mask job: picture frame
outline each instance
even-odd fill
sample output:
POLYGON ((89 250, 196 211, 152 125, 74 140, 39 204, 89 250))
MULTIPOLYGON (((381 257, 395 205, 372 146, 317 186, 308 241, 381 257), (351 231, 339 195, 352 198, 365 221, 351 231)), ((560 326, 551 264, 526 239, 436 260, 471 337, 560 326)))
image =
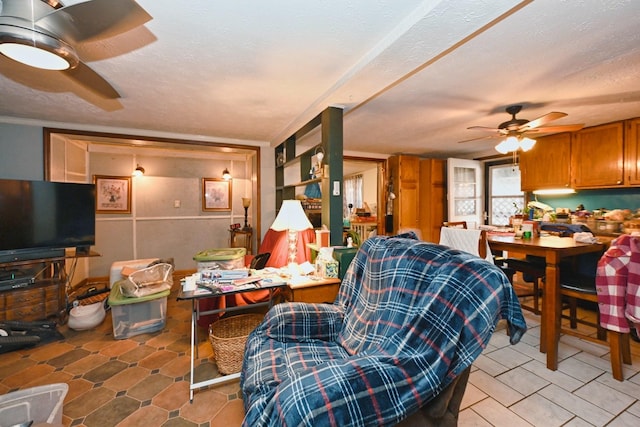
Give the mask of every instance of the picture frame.
POLYGON ((93 175, 93 181, 96 186, 96 213, 107 214, 127 214, 131 213, 131 176, 119 176, 93 175))
POLYGON ((202 210, 206 212, 225 211, 231 211, 231 202, 232 192, 231 181, 219 178, 202 178, 202 210))

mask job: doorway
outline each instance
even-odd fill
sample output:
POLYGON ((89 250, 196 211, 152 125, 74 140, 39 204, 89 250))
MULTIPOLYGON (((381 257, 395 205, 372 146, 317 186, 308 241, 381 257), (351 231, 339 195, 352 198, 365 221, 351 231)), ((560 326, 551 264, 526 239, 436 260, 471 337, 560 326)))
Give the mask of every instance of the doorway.
POLYGON ((349 156, 344 156, 343 163, 343 172, 344 200, 343 204, 344 208, 343 218, 348 219, 353 215, 361 214, 363 222, 367 224, 375 223, 375 226, 370 226, 366 234, 370 234, 371 229, 375 229, 376 234, 383 234, 384 204, 384 186, 386 170, 386 159, 372 158, 349 156), (357 179, 361 181, 361 193, 355 197, 351 194, 351 190, 347 189, 349 179, 357 179), (354 205, 349 209, 349 204, 354 205))

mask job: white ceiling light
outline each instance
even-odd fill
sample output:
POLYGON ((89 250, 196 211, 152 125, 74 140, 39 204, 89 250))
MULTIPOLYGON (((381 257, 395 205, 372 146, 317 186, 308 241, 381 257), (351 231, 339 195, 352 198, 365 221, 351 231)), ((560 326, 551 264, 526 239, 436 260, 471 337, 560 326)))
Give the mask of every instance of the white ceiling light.
POLYGON ((0 53, 14 60, 33 67, 50 70, 63 70, 76 67, 79 63, 79 59, 75 51, 71 46, 60 40, 45 34, 26 28, 9 25, 0 25, 0 53))
POLYGON ((18 62, 37 68, 49 70, 64 70, 76 67, 79 63, 79 59, 73 47, 49 31, 42 28, 35 23, 42 17, 62 7, 60 3, 54 0, 43 2, 39 0, 31 0, 28 4, 21 2, 8 2, 4 5, 0 0, 0 49, 0 53, 18 62))

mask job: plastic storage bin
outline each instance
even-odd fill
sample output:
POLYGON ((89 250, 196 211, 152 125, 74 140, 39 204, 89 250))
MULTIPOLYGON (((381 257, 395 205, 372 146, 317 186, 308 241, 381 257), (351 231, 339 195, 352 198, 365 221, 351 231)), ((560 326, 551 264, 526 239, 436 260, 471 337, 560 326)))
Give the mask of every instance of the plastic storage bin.
POLYGON ((34 387, 9 393, 4 395, 0 395, 0 425, 5 426, 13 426, 33 422, 33 425, 44 424, 62 425, 63 402, 68 390, 68 384, 60 383, 34 387))
POLYGON ((112 286, 108 301, 112 311, 113 333, 115 339, 124 339, 141 334, 155 332, 163 329, 166 323, 166 315, 167 297, 171 291, 169 290, 141 297, 126 297, 121 293, 119 281, 112 286))
POLYGON ((192 258, 196 261, 198 271, 206 269, 215 269, 224 270, 241 269, 245 267, 244 259, 246 252, 246 248, 220 248, 216 249, 210 249, 199 252, 192 258))

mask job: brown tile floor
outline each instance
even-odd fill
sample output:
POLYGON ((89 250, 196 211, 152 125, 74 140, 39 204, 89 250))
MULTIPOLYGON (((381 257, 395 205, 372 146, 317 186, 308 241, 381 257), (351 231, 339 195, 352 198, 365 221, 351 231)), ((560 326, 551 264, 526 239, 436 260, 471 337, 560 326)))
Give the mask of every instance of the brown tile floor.
MULTIPOLYGON (((65 336, 64 340, 0 355, 0 395, 17 390, 46 384, 67 383, 70 389, 64 401, 63 420, 64 426, 201 426, 240 426, 244 414, 237 381, 196 391, 193 403, 189 403, 190 329, 190 302, 177 302, 174 292, 167 299, 167 319, 165 328, 159 332, 139 335, 123 340, 114 340, 110 311, 101 326, 89 331, 74 331, 64 326, 57 328, 65 336)), ((212 360, 212 348, 207 340, 201 340, 199 347, 200 368, 196 370, 196 376, 217 375, 217 369, 212 360)), ((199 337, 206 337, 206 332, 202 329, 199 337)))
MULTIPOLYGON (((236 427, 241 425, 244 411, 237 381, 197 390, 193 402, 189 404, 189 355, 190 303, 177 301, 174 293, 168 297, 167 322, 163 331, 114 341, 109 312, 103 324, 94 330, 79 332, 60 327, 65 340, 0 355, 0 394, 44 384, 67 383, 70 389, 64 401, 63 420, 64 426, 167 426, 236 427)), ((618 404, 596 401, 605 408, 598 413, 606 422, 591 421, 589 425, 625 426, 640 425, 640 343, 632 343, 633 366, 625 368, 625 382, 617 382, 611 378, 607 346, 583 343, 568 336, 561 339, 561 364, 556 373, 544 369, 544 357, 538 350, 539 316, 525 312, 530 329, 519 346, 509 346, 502 324, 495 333, 491 344, 476 361, 461 411, 460 426, 549 425, 586 425, 581 417, 600 409, 588 401, 593 396, 607 395, 618 404), (563 416, 557 423, 549 421, 549 408, 554 401, 562 404, 563 416), (525 374, 527 387, 509 382, 511 372, 519 379, 525 374), (619 406, 622 400, 626 406, 615 411, 610 408, 619 406), (532 389, 531 384, 542 384, 538 388, 532 389)), ((197 380, 217 375, 217 369, 211 358, 212 350, 205 331, 200 329, 199 366, 196 372, 197 380)), ((581 316, 593 318, 594 312, 581 310, 581 316)))

